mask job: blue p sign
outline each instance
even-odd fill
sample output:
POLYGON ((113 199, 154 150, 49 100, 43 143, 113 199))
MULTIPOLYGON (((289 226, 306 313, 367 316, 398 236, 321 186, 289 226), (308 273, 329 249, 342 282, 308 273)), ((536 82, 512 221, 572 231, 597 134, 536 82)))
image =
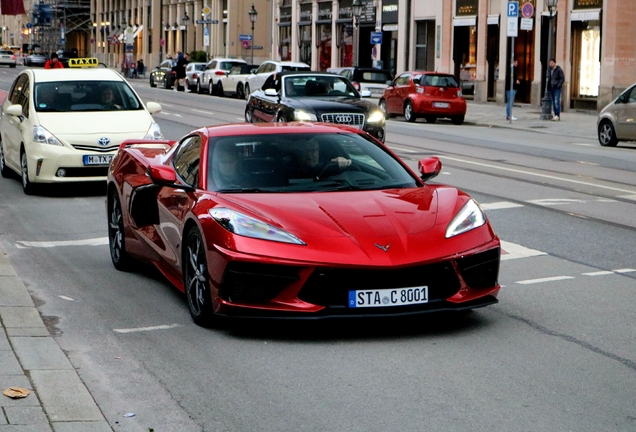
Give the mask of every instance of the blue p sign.
POLYGON ((518 17, 519 3, 515 1, 510 1, 512 2, 508 2, 507 15, 509 17, 518 17))

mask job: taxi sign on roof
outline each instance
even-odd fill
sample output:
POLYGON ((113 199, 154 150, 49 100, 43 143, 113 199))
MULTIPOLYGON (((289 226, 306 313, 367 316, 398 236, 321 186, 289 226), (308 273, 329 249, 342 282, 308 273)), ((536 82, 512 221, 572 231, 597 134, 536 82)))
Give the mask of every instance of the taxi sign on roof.
POLYGON ((98 66, 99 62, 97 58, 72 58, 68 60, 68 63, 69 67, 94 67, 98 66))

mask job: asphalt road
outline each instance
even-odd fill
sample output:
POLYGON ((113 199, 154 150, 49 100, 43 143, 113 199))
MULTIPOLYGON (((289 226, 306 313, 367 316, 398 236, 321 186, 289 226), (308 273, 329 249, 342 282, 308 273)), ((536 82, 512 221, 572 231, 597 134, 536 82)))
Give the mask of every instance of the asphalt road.
MULTIPOLYGON (((509 256, 502 261, 500 280, 503 286, 498 305, 459 315, 434 315, 421 319, 314 322, 231 322, 219 329, 204 329, 192 324, 184 298, 153 269, 144 266, 131 273, 116 272, 109 259, 103 186, 48 190, 43 196, 24 196, 18 179, 0 179, 0 245, 31 292, 42 315, 115 431, 122 431, 268 431, 537 430, 610 431, 636 430, 636 266, 633 253, 636 237, 636 159, 633 149, 604 149, 591 136, 588 142, 527 132, 445 123, 411 125, 391 120, 388 125, 388 145, 413 166, 424 155, 440 155, 445 169, 435 181, 452 184, 468 191, 483 205, 509 256)), ((197 126, 242 121, 244 102, 149 88, 146 80, 133 82, 143 99, 160 101, 165 110, 156 116, 167 138, 176 139, 197 126)))

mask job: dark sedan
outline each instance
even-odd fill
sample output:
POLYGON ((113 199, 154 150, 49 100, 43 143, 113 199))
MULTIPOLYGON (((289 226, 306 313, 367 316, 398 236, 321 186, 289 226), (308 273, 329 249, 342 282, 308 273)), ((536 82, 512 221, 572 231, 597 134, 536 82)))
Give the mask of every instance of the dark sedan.
POLYGON ((385 139, 385 121, 383 112, 374 104, 362 99, 361 95, 345 77, 336 74, 317 72, 283 72, 269 77, 260 90, 253 92, 248 98, 245 114, 246 121, 250 123, 261 122, 280 122, 295 121, 326 122, 352 126, 365 131, 382 141, 385 139))
POLYGON ((156 87, 159 85, 165 89, 169 89, 173 86, 176 79, 176 73, 175 69, 177 61, 172 59, 167 59, 162 62, 153 70, 150 73, 149 79, 150 87, 156 87))

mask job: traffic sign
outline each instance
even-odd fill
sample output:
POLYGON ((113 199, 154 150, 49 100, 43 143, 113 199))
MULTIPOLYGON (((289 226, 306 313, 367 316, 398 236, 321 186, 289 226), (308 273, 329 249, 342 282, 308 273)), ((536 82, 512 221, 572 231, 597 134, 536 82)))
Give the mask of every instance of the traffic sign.
POLYGON ((243 40, 242 43, 242 47, 245 48, 249 48, 250 44, 251 43, 247 40, 243 40))
POLYGON ((244 41, 244 40, 249 41, 253 40, 252 39, 252 36, 248 34, 240 34, 239 36, 239 40, 244 41))
POLYGON ((202 9, 203 14, 208 15, 211 13, 211 9, 207 6, 202 9))
POLYGON ((507 7, 507 16, 510 17, 518 17, 519 5, 520 4, 516 1, 509 1, 507 7))
POLYGON ((32 23, 28 22, 27 24, 26 22, 26 27, 27 29, 31 29, 33 27, 32 23))
POLYGON ((382 44, 383 39, 383 35, 382 32, 371 32, 371 44, 375 45, 376 44, 382 44))
POLYGON ((218 24, 218 20, 206 19, 195 20, 195 24, 218 24))
POLYGON ((526 18, 531 18, 534 14, 534 7, 532 3, 528 1, 521 7, 521 12, 523 17, 526 18))

